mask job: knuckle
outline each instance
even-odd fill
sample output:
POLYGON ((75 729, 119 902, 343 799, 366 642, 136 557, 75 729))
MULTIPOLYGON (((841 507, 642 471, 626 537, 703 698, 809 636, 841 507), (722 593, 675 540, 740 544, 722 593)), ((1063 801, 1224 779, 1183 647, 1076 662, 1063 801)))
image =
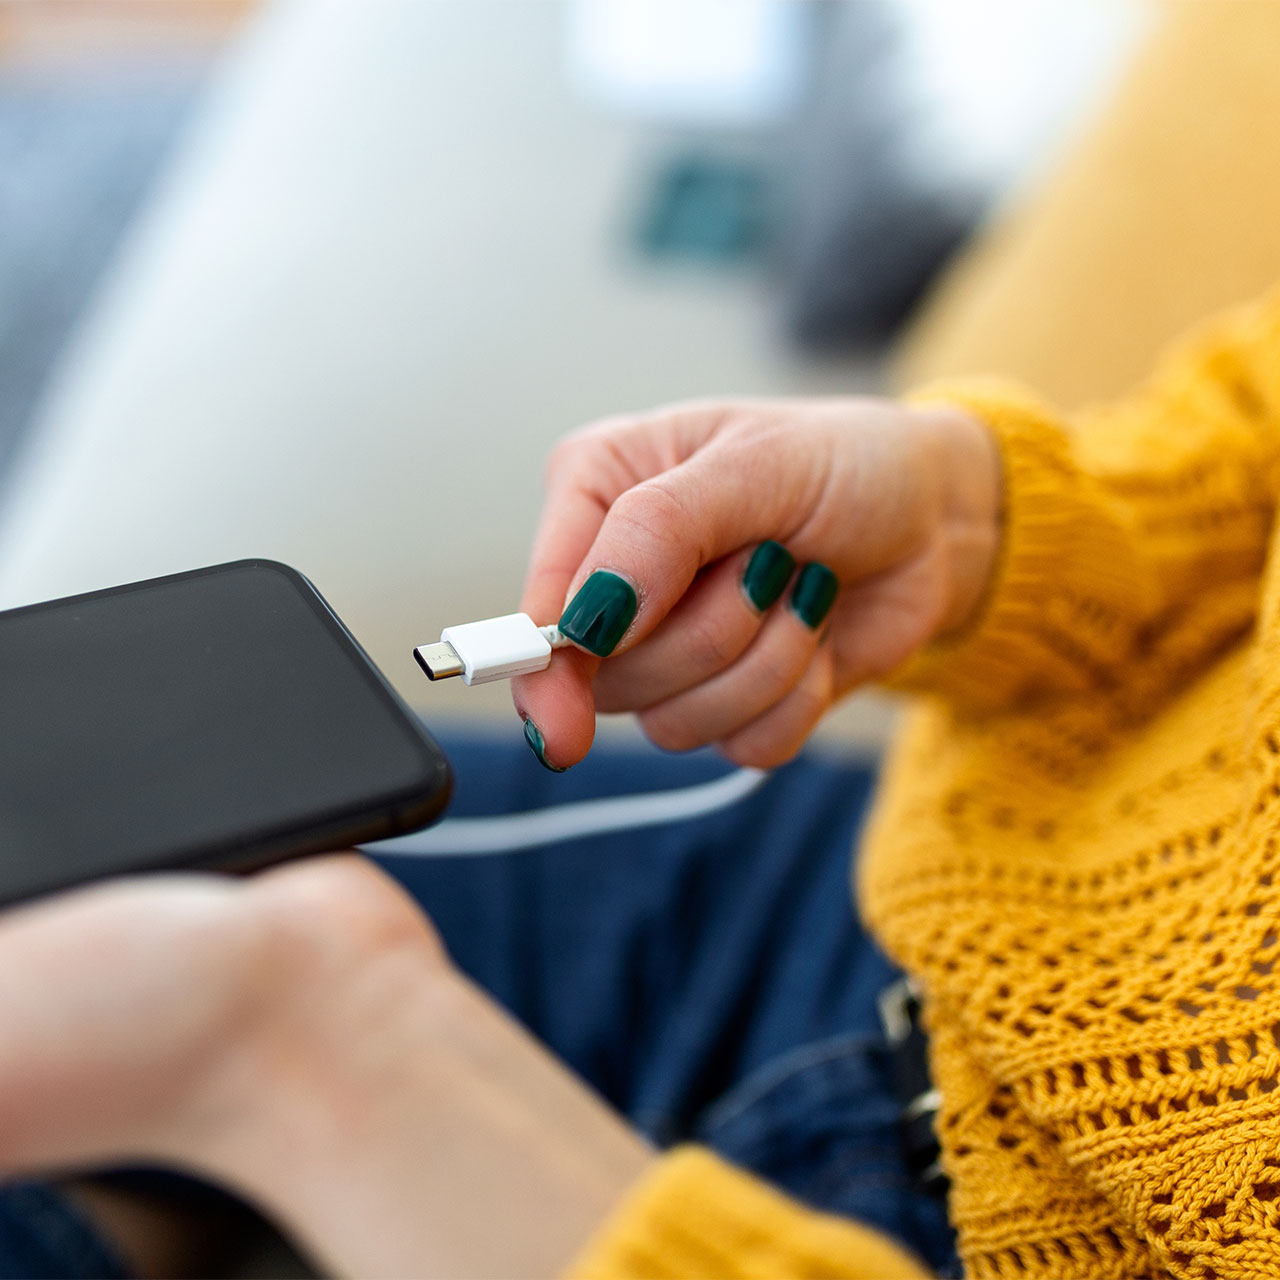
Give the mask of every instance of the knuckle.
POLYGON ((722 754, 733 763, 745 768, 772 769, 788 763, 798 753, 800 744, 789 744, 757 738, 742 741, 731 740, 721 746, 722 754))
POLYGON ((657 697, 651 695, 646 699, 644 692, 646 682, 642 677, 637 679, 628 660, 635 651, 609 663, 603 663, 592 680, 592 691, 596 711, 605 715, 633 711, 659 701, 657 697))
POLYGON ((636 566, 646 583, 661 590, 679 581, 687 582, 704 560, 700 521, 662 476, 644 481, 627 490, 613 503, 607 518, 608 537, 612 546, 625 553, 626 563, 636 566))
POLYGON ((825 667, 812 678, 802 681, 793 694, 797 704, 796 715, 801 722, 800 732, 805 737, 818 722, 830 706, 832 699, 833 679, 828 669, 825 667))
POLYGON ((682 643, 685 665, 700 677, 721 671, 740 654, 741 647, 734 629, 724 621, 723 617, 718 615, 688 619, 682 643))
POLYGON ((757 446, 773 444, 783 428, 781 423, 745 406, 734 406, 724 417, 717 437, 720 444, 726 446, 744 446, 754 450, 757 446))
POLYGON ((547 454, 546 469, 548 475, 571 473, 588 463, 599 454, 602 446, 607 447, 608 442, 623 431, 628 420, 619 416, 597 420, 563 434, 553 442, 547 454))
POLYGON ((624 435, 647 421, 646 415, 622 412, 595 419, 571 433, 565 439, 574 440, 597 440, 603 437, 614 437, 624 435))
POLYGON ((603 689, 597 688, 593 690, 595 698, 597 712, 604 715, 624 714, 634 709, 634 699, 626 695, 623 691, 607 687, 603 689))
POLYGON ((552 445, 547 454, 545 465, 545 474, 549 478, 563 471, 582 448, 581 439, 575 434, 560 436, 552 445))
POLYGON ((814 678, 808 679, 788 694, 785 704, 778 706, 759 723, 743 731, 722 744, 721 748, 726 757, 743 766, 769 769, 778 767, 790 761, 799 753, 830 704, 830 682, 823 671, 814 678))
POLYGON ((323 859, 286 868, 262 878, 262 892, 275 927, 270 931, 274 945, 303 966, 311 963, 317 950, 325 946, 327 937, 341 936, 353 952, 375 954, 403 947, 425 948, 432 956, 444 959, 443 946, 433 925, 408 897, 389 877, 362 859, 348 856, 323 859))
POLYGON ((762 697, 770 703, 776 703, 792 692, 803 674, 808 656, 790 645, 783 652, 769 651, 762 653, 754 665, 755 669, 752 674, 753 682, 762 697))
POLYGON ((678 493, 668 477, 661 475, 641 482, 625 492, 614 505, 617 514, 643 531, 665 537, 686 527, 692 527, 695 515, 678 493))
POLYGON ((561 436, 552 445, 547 456, 546 473, 548 478, 574 474, 591 468, 607 458, 623 439, 635 430, 638 420, 635 415, 619 414, 595 420, 561 436))
POLYGON ((660 749, 673 752, 683 752, 704 745, 706 740, 701 737, 678 717, 669 713, 664 709, 651 709, 640 714, 638 720, 645 735, 660 749))

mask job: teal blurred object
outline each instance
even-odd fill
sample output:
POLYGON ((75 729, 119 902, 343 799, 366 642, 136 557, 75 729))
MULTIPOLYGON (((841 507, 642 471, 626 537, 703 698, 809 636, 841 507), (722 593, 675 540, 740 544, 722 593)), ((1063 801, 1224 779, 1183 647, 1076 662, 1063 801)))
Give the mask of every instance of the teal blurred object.
POLYGON ((640 251, 651 257, 697 259, 730 265, 755 257, 766 239, 769 181, 763 167, 747 160, 709 155, 688 155, 672 160, 655 175, 635 234, 640 251))

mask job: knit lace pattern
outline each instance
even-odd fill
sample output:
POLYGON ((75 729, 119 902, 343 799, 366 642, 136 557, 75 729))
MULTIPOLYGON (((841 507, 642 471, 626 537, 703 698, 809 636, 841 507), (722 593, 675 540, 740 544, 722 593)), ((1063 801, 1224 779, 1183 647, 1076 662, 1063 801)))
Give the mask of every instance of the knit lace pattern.
POLYGON ((966 1274, 985 1279, 1177 1276, 1213 1280, 1280 1275, 1280 574, 1272 550, 1280 451, 1280 307, 1274 302, 1223 319, 1191 342, 1130 400, 1069 423, 1011 388, 971 383, 930 392, 985 417, 1000 438, 1006 473, 1005 547, 991 592, 973 629, 921 656, 899 681, 922 696, 888 768, 859 869, 859 897, 872 930, 925 988, 933 1073, 943 1099, 938 1124, 966 1274))

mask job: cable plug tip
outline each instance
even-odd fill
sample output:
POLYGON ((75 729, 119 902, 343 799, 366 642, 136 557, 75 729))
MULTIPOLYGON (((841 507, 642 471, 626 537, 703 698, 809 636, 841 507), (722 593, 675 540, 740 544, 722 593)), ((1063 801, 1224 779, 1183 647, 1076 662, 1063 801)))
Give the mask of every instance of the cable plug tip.
POLYGON ((461 676, 465 668, 463 661, 452 644, 442 641, 437 643, 415 647, 414 658, 432 681, 461 676))

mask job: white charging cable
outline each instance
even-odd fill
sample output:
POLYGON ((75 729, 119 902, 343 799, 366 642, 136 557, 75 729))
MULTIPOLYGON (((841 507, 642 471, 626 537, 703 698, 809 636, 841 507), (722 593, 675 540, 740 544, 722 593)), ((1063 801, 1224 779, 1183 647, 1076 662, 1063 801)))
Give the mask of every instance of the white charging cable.
MULTIPOLYGON (((430 830, 361 846, 378 856, 421 857, 497 854, 518 851, 579 838, 692 820, 732 806, 760 787, 769 775, 760 769, 743 768, 709 782, 662 791, 607 798, 599 798, 492 817, 447 819, 430 830)), ((460 676, 467 685, 481 684, 547 668, 553 651, 570 643, 554 625, 538 627, 527 614, 517 613, 445 628, 438 643, 416 647, 413 655, 432 681, 460 676)))
POLYGON ((470 856, 514 852, 586 837, 692 820, 731 807, 759 788, 769 776, 764 770, 742 768, 709 782, 668 790, 581 801, 492 817, 447 819, 430 830, 362 846, 368 851, 383 856, 411 857, 470 856))

